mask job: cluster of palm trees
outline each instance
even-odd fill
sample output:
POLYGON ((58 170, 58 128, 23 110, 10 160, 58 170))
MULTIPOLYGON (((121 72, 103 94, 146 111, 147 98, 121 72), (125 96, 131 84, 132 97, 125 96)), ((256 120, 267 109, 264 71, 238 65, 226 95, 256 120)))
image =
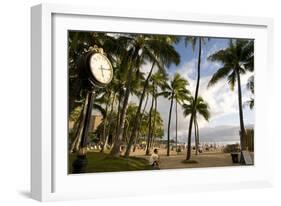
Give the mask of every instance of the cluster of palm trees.
MULTIPOLYGON (((184 38, 172 36, 133 34, 120 34, 85 32, 69 32, 69 117, 76 121, 70 135, 71 143, 71 151, 76 151, 79 147, 79 141, 80 135, 76 132, 81 125, 81 119, 83 119, 83 106, 85 102, 86 91, 83 90, 86 79, 81 78, 80 73, 82 68, 78 68, 79 56, 84 55, 90 46, 96 45, 103 48, 112 64, 114 68, 114 76, 112 82, 105 88, 99 89, 94 103, 93 108, 101 112, 103 119, 96 132, 103 143, 102 152, 108 149, 109 136, 113 137, 109 155, 117 158, 120 154, 120 145, 126 144, 125 157, 129 157, 134 145, 141 139, 145 138, 147 147, 146 154, 149 154, 156 137, 160 138, 164 136, 164 123, 161 114, 157 111, 158 98, 161 96, 170 100, 169 119, 167 133, 167 155, 170 155, 170 137, 171 117, 175 106, 176 124, 176 130, 175 139, 177 148, 178 136, 177 138, 178 105, 182 107, 185 116, 190 116, 188 135, 187 160, 191 158, 191 140, 192 128, 194 125, 196 151, 198 151, 199 137, 198 114, 202 115, 208 121, 210 117, 210 109, 207 103, 199 96, 200 72, 202 45, 210 39, 199 37, 187 37, 183 39, 194 48, 198 46, 198 52, 197 82, 194 96, 188 88, 189 81, 177 73, 170 78, 167 71, 171 64, 178 65, 180 62, 180 56, 176 50, 175 45, 184 38), (150 65, 150 70, 146 73, 142 72, 141 67, 150 65), (138 98, 138 104, 134 104, 130 103, 130 98, 138 98), (146 107, 150 104, 150 108, 146 107)), ((226 76, 232 89, 236 81, 238 82, 238 89, 239 109, 241 132, 241 145, 243 142, 243 136, 245 132, 243 120, 242 103, 241 84, 240 75, 248 71, 253 71, 253 45, 252 41, 242 40, 230 40, 229 47, 219 51, 209 57, 209 61, 219 61, 224 66, 215 73, 210 81, 208 86, 212 86, 219 80, 226 76)))

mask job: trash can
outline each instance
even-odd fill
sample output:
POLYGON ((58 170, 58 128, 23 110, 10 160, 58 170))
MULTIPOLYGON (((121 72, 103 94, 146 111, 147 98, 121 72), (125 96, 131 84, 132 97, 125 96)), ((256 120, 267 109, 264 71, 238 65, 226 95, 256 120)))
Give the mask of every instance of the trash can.
POLYGON ((232 161, 234 163, 239 163, 239 160, 238 155, 240 154, 236 153, 231 153, 232 161))

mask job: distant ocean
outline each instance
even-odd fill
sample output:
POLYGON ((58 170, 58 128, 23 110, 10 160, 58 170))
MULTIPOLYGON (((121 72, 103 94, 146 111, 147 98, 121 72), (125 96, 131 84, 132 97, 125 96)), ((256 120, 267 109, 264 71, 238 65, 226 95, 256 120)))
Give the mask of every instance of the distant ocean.
MULTIPOLYGON (((240 143, 240 137, 238 136, 220 136, 212 137, 200 136, 200 143, 201 145, 206 144, 214 144, 222 146, 223 145, 233 144, 240 143)), ((194 137, 192 137, 192 143, 194 146, 194 137)), ((186 143, 186 141, 185 141, 181 141, 179 142, 186 143)))
MULTIPOLYGON (((209 128, 204 128, 200 129, 200 134, 199 132, 200 138, 200 143, 203 144, 212 144, 216 143, 218 145, 224 145, 231 144, 240 143, 240 139, 239 132, 240 128, 239 125, 237 126, 220 126, 209 128)), ((178 138, 180 142, 185 143, 187 142, 187 134, 183 135, 182 135, 178 138)), ((253 128, 254 125, 246 125, 246 129, 253 128)), ((194 144, 194 134, 192 134, 192 144, 194 144)))
MULTIPOLYGON (((233 144, 240 143, 240 137, 238 136, 222 136, 218 137, 220 136, 214 137, 206 137, 202 136, 201 138, 200 136, 200 143, 203 144, 211 144, 216 143, 218 145, 222 145, 233 144)), ((193 141, 194 143, 194 140, 193 141)))

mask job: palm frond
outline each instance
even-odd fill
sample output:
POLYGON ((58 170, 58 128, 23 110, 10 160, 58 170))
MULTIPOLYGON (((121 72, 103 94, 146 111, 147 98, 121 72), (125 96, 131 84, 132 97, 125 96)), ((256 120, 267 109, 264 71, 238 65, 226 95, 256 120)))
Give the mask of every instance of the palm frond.
POLYGON ((217 70, 217 71, 212 77, 209 82, 207 87, 213 86, 214 85, 221 79, 225 77, 230 73, 232 68, 227 66, 225 66, 221 68, 217 70))

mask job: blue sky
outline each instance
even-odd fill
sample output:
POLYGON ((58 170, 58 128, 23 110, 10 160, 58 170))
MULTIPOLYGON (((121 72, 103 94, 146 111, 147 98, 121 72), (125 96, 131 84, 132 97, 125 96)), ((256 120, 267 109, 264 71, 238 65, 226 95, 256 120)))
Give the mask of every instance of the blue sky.
MULTIPOLYGON (((188 62, 192 61, 195 57, 196 60, 198 57, 198 51, 199 47, 198 46, 198 42, 195 46, 194 51, 193 49, 191 45, 192 44, 185 44, 184 38, 181 38, 181 41, 177 44, 175 44, 175 47, 181 58, 181 64, 177 66, 173 65, 169 68, 168 68, 170 73, 172 74, 180 67, 188 62)), ((208 41, 205 37, 205 41, 202 47, 201 61, 204 62, 210 54, 214 53, 214 52, 227 47, 228 45, 229 39, 217 38, 210 38, 208 41)), ((202 77, 214 74, 214 73, 218 68, 215 63, 209 62, 207 63, 209 63, 207 68, 202 70, 201 75, 202 77)), ((196 79, 198 74, 194 73, 194 75, 190 76, 192 79, 196 79)))
MULTIPOLYGON (((201 76, 199 94, 210 105, 211 117, 208 123, 203 118, 199 118, 199 128, 210 129, 223 126, 230 126, 235 127, 239 126, 238 101, 237 84, 233 92, 231 91, 226 79, 220 81, 212 87, 207 89, 207 84, 212 76, 222 65, 216 62, 207 61, 207 57, 211 54, 228 46, 229 39, 221 38, 211 38, 202 45, 201 70, 201 76)), ((167 70, 171 79, 176 72, 178 72, 190 82, 188 88, 194 96, 197 77, 198 42, 196 45, 194 51, 189 43, 186 47, 183 38, 175 47, 181 57, 181 61, 179 65, 171 65, 167 70)), ((189 117, 184 117, 180 106, 178 118, 179 119, 178 132, 178 136, 183 139, 186 137, 188 129, 189 117)), ((167 109, 170 105, 168 100, 160 97, 158 109, 165 123, 165 135, 167 126, 168 118, 167 109)), ((247 80, 252 74, 249 73, 242 76, 241 75, 242 89, 243 94, 242 99, 244 103, 252 96, 250 92, 246 87, 247 80)), ((254 124, 254 111, 250 110, 248 106, 243 107, 244 123, 246 125, 254 124)), ((175 115, 173 115, 171 129, 173 137, 175 131, 175 115)), ((146 65, 144 70, 145 72, 151 65, 146 65)))

